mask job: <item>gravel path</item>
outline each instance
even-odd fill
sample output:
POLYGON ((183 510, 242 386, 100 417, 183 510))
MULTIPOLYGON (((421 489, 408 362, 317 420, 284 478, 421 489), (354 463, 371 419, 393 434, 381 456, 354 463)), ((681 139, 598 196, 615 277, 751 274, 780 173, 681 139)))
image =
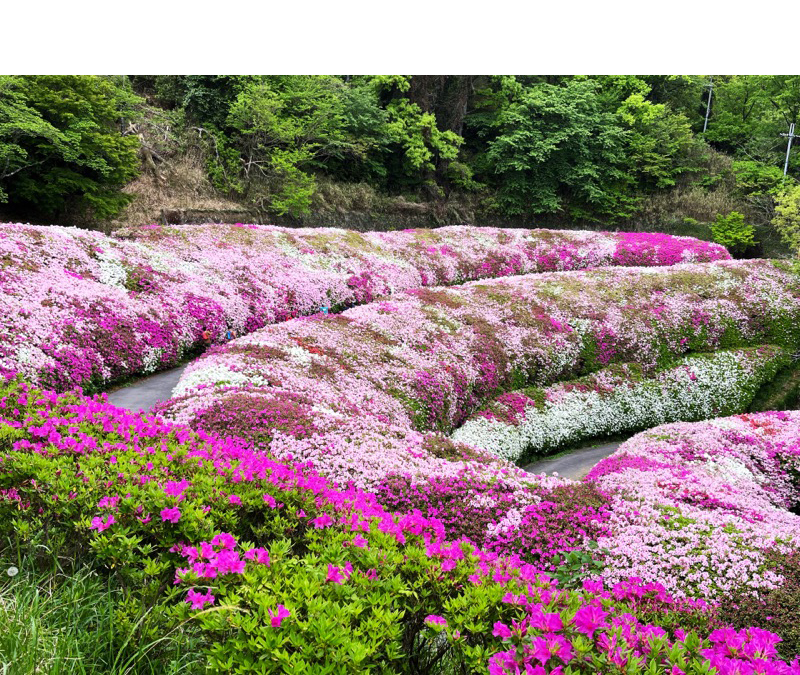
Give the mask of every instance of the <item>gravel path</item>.
POLYGON ((184 365, 140 380, 127 386, 108 393, 109 402, 118 407, 136 411, 150 411, 157 402, 170 399, 173 389, 177 384, 186 366, 184 365))
POLYGON ((579 481, 602 459, 610 455, 621 445, 622 441, 619 441, 576 450, 562 456, 546 459, 542 459, 523 467, 526 472, 551 475, 557 474, 561 477, 579 481))

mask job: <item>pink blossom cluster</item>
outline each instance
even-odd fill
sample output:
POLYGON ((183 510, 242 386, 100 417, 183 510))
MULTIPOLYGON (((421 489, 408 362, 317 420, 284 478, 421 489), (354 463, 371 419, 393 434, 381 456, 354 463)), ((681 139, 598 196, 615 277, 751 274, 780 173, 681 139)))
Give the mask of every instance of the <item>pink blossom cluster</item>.
POLYGON ((737 415, 694 424, 678 423, 657 427, 633 437, 591 471, 586 479, 612 495, 606 533, 596 542, 608 551, 603 577, 612 582, 632 576, 661 583, 674 595, 721 599, 736 588, 771 589, 780 585, 782 578, 766 564, 765 552, 770 549, 788 553, 800 547, 800 517, 791 511, 800 500, 796 477, 800 469, 800 411, 737 415))
POLYGON ((74 228, 0 224, 0 373, 19 373, 29 380, 63 391, 77 385, 96 389, 114 380, 175 365, 187 352, 205 345, 204 332, 215 343, 294 316, 331 312, 405 289, 544 270, 575 269, 601 265, 668 265, 682 261, 710 261, 730 258, 724 247, 688 238, 654 234, 623 234, 463 227, 363 234, 328 228, 300 230, 256 225, 202 225, 136 228, 113 237, 74 228))
POLYGON ((713 352, 726 343, 793 345, 800 325, 800 290, 797 279, 766 261, 724 261, 657 268, 622 268, 529 275, 467 283, 458 287, 415 289, 332 316, 301 318, 274 325, 211 350, 187 368, 170 401, 159 409, 168 417, 209 431, 240 436, 277 457, 312 463, 316 469, 336 482, 370 488, 389 474, 452 475, 475 450, 460 442, 443 447, 440 434, 449 434, 496 395, 526 385, 545 386, 609 364, 635 362, 651 373, 664 358, 673 359, 694 351, 713 352))
POLYGON ((800 672, 800 662, 786 663, 776 658, 779 636, 759 628, 736 629, 726 628, 713 631, 699 650, 683 629, 676 630, 674 639, 661 627, 644 622, 633 613, 611 609, 603 600, 623 601, 634 608, 641 603, 662 604, 662 610, 675 604, 660 584, 643 584, 638 579, 606 589, 600 584, 585 582, 579 603, 575 601, 576 593, 568 593, 548 584, 546 576, 540 574, 539 583, 530 585, 527 593, 505 595, 503 602, 516 605, 525 610, 525 617, 508 625, 502 622, 494 623, 493 634, 502 639, 507 649, 496 653, 490 658, 489 675, 551 675, 565 672, 582 673, 656 672, 672 675, 686 675, 697 661, 707 660, 718 675, 795 675, 800 672))

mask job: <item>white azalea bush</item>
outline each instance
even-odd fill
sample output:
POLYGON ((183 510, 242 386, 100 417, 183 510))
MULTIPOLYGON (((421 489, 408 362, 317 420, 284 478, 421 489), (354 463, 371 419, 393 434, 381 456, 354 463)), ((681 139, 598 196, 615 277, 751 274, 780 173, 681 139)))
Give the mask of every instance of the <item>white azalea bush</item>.
POLYGON ((450 435, 453 440, 471 445, 513 462, 525 460, 589 439, 635 431, 670 422, 700 420, 726 413, 744 411, 761 385, 771 380, 779 368, 787 364, 791 357, 788 350, 770 346, 749 349, 729 350, 706 354, 695 354, 679 359, 675 365, 645 377, 637 364, 625 363, 574 381, 502 394, 485 409, 474 415, 450 435))

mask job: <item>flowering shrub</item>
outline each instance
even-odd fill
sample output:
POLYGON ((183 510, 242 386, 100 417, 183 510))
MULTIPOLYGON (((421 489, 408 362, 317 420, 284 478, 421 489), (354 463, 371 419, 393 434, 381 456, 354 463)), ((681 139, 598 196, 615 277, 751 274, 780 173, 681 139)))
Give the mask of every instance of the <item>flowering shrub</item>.
POLYGON ((765 346, 761 347, 687 356, 678 360, 677 365, 658 371, 648 378, 642 376, 641 369, 632 363, 605 369, 575 381, 503 394, 494 400, 488 408, 475 414, 452 434, 453 440, 475 446, 511 461, 517 461, 586 439, 649 428, 668 422, 700 420, 745 411, 761 385, 772 380, 778 370, 791 361, 787 350, 765 346))
MULTIPOLYGON (((345 311, 340 315, 297 319, 268 327, 210 351, 186 369, 172 399, 159 409, 172 419, 220 434, 235 434, 281 458, 307 462, 335 482, 369 488, 390 474, 451 475, 458 470, 458 457, 470 454, 466 445, 455 443, 448 459, 430 452, 441 433, 448 434, 499 394, 532 385, 540 387, 618 363, 639 362, 647 375, 686 354, 770 343, 780 347, 800 344, 800 287, 798 279, 765 261, 722 262, 659 268, 627 268, 533 275, 468 283, 454 288, 418 289, 345 311)), ((765 370, 747 376, 751 366, 734 356, 713 358, 711 370, 693 367, 702 377, 697 399, 688 407, 712 410, 721 397, 713 377, 738 374, 742 392, 730 397, 726 410, 744 410, 749 389, 768 372, 769 348, 752 363, 765 362, 765 370)), ((661 376, 667 389, 689 386, 691 373, 678 370, 661 376)), ((634 424, 643 418, 632 411, 634 424)))
POLYGON ((778 646, 778 651, 786 660, 790 660, 800 653, 800 552, 796 551, 788 554, 768 550, 765 555, 767 561, 784 580, 776 588, 756 595, 745 590, 735 592, 720 606, 720 619, 738 628, 753 626, 767 627, 782 637, 782 641, 778 646))
POLYGON ((9 381, 0 387, 0 537, 16 548, 29 543, 94 563, 128 590, 118 609, 119 634, 149 643, 190 619, 200 633, 211 672, 441 672, 446 665, 459 672, 559 672, 562 667, 578 672, 628 673, 633 668, 664 674, 708 672, 709 660, 723 673, 755 672, 797 674, 800 664, 782 662, 774 655, 779 636, 753 629, 718 629, 714 611, 701 601, 679 601, 661 585, 634 579, 615 584, 587 581, 575 590, 561 589, 555 579, 518 559, 482 550, 465 541, 447 541, 443 522, 420 513, 392 514, 379 505, 373 495, 353 489, 339 490, 305 466, 278 462, 234 439, 221 439, 155 418, 117 410, 100 398, 88 399, 77 393, 57 394, 9 381))
POLYGON ((236 336, 291 317, 338 310, 399 290, 429 285, 461 283, 465 280, 549 270, 623 264, 668 265, 682 261, 706 261, 730 258, 723 246, 665 235, 486 229, 466 227, 361 234, 328 228, 303 230, 251 225, 209 225, 137 228, 118 238, 72 228, 1 224, 0 229, 0 373, 21 374, 28 379, 62 391, 77 385, 95 389, 110 381, 176 364, 183 355, 204 345, 203 333, 207 330, 214 342, 222 342, 229 331, 236 336))
POLYGON ((784 582, 779 565, 770 562, 772 554, 793 554, 800 546, 800 517, 788 510, 798 504, 798 474, 800 470, 800 411, 742 415, 693 424, 669 424, 638 434, 593 468, 586 479, 613 496, 609 504, 608 534, 600 536, 596 542, 608 551, 603 577, 612 583, 633 576, 662 584, 675 595, 720 599, 734 592, 778 589, 784 582))

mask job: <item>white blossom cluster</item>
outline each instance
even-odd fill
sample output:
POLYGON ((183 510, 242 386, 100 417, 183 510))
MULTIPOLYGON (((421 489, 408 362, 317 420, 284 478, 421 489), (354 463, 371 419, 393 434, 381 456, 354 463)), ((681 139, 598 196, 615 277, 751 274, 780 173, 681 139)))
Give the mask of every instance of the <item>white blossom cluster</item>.
MULTIPOLYGON (((602 386, 588 391, 559 384, 544 389, 545 401, 540 408, 531 399, 515 424, 481 414, 474 416, 452 433, 452 439, 484 450, 511 461, 543 454, 556 448, 588 439, 643 429, 670 422, 699 420, 717 416, 722 411, 743 413, 759 386, 770 379, 787 357, 786 351, 772 347, 742 349, 685 357, 677 366, 658 372, 654 377, 638 380, 616 377, 615 387, 602 386)), ((592 378, 598 383, 615 378, 601 371, 592 378)))

